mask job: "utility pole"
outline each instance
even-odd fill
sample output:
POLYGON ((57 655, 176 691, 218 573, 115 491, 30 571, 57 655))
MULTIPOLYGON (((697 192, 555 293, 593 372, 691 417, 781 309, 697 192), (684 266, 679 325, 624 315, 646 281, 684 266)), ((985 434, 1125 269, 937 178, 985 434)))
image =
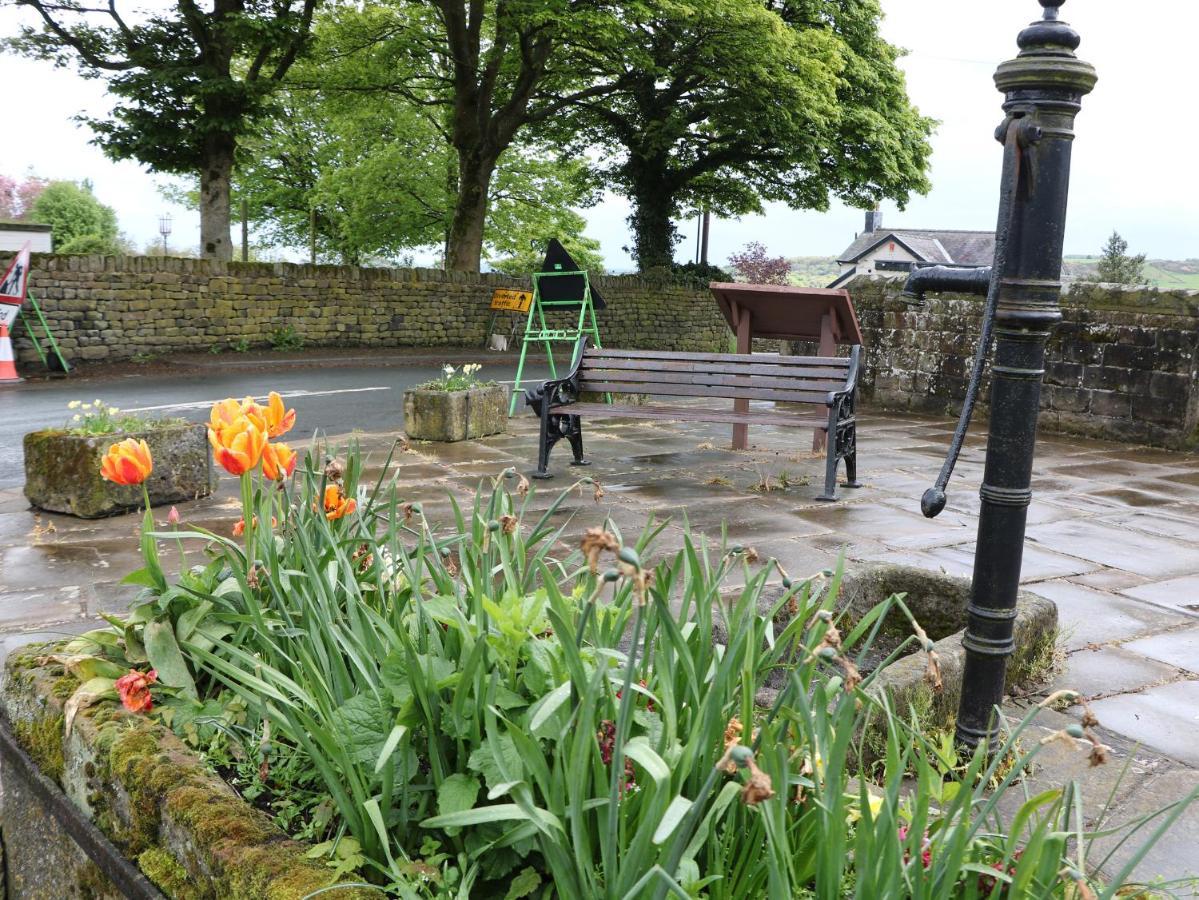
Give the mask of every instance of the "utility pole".
POLYGON ((248 202, 244 197, 241 201, 241 230, 242 262, 248 262, 248 202))
POLYGON ((709 234, 710 226, 710 211, 706 204, 703 208, 701 230, 701 245, 699 262, 704 266, 708 263, 709 234))
POLYGON ((317 214, 316 207, 312 206, 310 209, 309 223, 310 229, 310 264, 316 265, 316 220, 317 214))

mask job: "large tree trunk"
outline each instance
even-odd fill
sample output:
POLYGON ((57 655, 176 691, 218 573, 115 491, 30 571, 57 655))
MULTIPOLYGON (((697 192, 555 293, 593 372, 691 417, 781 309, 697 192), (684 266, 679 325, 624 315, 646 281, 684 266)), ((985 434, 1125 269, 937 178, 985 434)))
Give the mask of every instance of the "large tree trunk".
POLYGON ((210 135, 205 141, 205 159, 200 174, 200 245, 202 257, 226 260, 232 260, 233 248, 230 236, 230 189, 234 162, 235 140, 231 135, 210 135))
POLYGON ((629 223, 633 232, 634 254, 640 271, 661 267, 670 268, 673 263, 673 250, 678 236, 672 221, 673 195, 664 178, 657 176, 643 177, 633 179, 633 212, 629 218, 629 223))
POLYGON ((458 189, 454 211, 447 238, 446 269, 453 271, 479 272, 481 265, 481 258, 488 203, 490 181, 494 173, 496 160, 472 154, 461 154, 458 169, 458 189))

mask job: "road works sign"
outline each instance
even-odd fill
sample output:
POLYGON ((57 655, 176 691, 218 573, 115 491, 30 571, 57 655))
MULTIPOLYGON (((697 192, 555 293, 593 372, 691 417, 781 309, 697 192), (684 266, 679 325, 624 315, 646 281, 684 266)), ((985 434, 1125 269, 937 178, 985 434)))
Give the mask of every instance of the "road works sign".
POLYGON ((0 285, 0 322, 9 329, 13 327, 18 313, 25 300, 30 261, 31 245, 27 242, 11 263, 0 285))
POLYGON ((493 293, 490 306, 491 310, 508 310, 522 312, 529 312, 533 296, 532 292, 506 289, 496 289, 493 293))

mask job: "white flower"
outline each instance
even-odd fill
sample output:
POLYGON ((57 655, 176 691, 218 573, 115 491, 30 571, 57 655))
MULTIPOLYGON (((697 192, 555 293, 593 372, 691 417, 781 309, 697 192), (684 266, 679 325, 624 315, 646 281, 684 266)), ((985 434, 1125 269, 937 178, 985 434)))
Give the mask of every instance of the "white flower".
POLYGON ((68 403, 68 409, 78 409, 81 405, 81 401, 77 400, 73 400, 68 403))
POLYGON ((82 417, 78 414, 76 414, 72 416, 72 421, 80 421, 82 417))
POLYGON ((104 404, 101 399, 97 399, 93 401, 93 405, 97 408, 102 408, 104 404))
POLYGON ((119 413, 120 409, 117 407, 109 407, 107 411, 109 415, 113 415, 119 413))
POLYGON ((481 364, 466 364, 463 368, 463 372, 468 375, 472 375, 477 372, 482 368, 481 364))
POLYGON ((455 369, 452 365, 446 364, 442 370, 447 377, 454 375, 455 369))

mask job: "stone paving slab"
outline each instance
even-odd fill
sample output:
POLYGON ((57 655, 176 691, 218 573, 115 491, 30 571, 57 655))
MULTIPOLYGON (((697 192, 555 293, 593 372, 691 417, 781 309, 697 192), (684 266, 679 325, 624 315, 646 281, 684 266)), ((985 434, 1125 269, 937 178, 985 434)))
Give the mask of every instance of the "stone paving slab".
POLYGON ((1199 767, 1199 690, 1199 680, 1184 680, 1131 693, 1117 695, 1091 703, 1093 711, 1106 728, 1135 739, 1144 745, 1194 767, 1199 767))
MULTIPOLYGON (((1125 645, 1128 650, 1186 669, 1199 677, 1199 626, 1147 637, 1125 645)), ((1193 736, 1197 747, 1199 747, 1199 730, 1193 736)))
POLYGON ((1043 582, 1029 586, 1029 591, 1054 601, 1058 605, 1060 637, 1058 644, 1068 651, 1088 646, 1122 642, 1194 624, 1191 618, 1122 597, 1110 594, 1065 580, 1043 582))

